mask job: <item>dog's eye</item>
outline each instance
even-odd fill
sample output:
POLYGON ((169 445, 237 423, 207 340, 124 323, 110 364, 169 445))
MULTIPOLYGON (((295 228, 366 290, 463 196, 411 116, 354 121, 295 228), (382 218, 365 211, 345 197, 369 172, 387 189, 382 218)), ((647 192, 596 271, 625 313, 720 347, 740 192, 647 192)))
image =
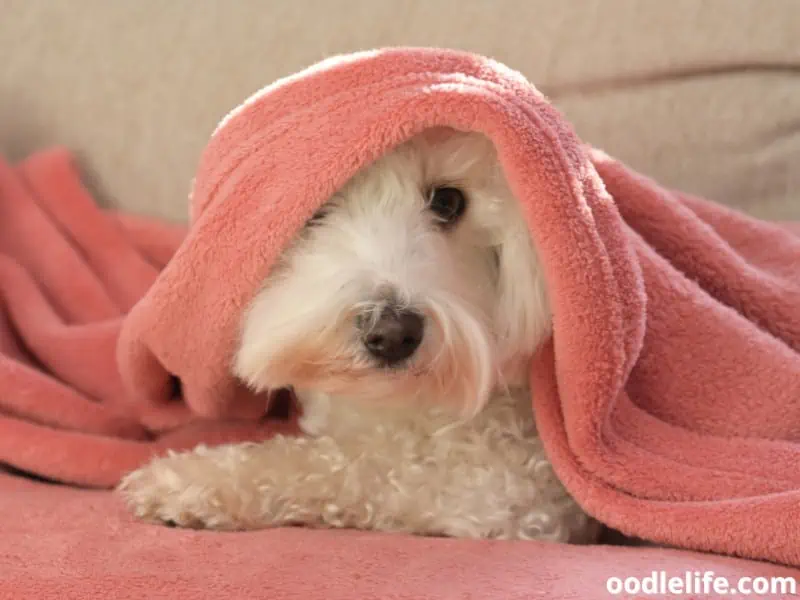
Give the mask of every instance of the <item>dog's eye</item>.
POLYGON ((327 215, 329 211, 328 207, 324 205, 318 209, 306 223, 306 226, 311 227, 315 226, 319 224, 324 220, 327 215))
POLYGON ((437 220, 444 226, 450 226, 456 223, 463 215, 466 209, 467 202, 465 196, 462 191, 457 188, 451 187, 439 187, 433 189, 430 194, 429 208, 435 215, 437 220))

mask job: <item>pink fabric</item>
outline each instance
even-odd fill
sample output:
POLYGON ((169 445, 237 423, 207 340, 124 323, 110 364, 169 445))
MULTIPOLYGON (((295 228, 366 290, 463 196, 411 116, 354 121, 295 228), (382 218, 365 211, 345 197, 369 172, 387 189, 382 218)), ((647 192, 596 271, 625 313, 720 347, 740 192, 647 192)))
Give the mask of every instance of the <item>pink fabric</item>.
MULTIPOLYGON (((414 537, 386 534, 295 529, 226 534, 170 529, 133 522, 110 493, 40 484, 0 475, 0 600, 239 600, 579 600, 607 600, 606 580, 610 577, 646 577, 661 569, 670 577, 685 577, 685 571, 709 571, 735 585, 740 577, 797 577, 796 570, 768 564, 684 551, 643 548, 554 546, 533 542, 487 542, 414 537)), ((685 594, 684 598, 713 598, 719 595, 685 594)), ((657 593, 646 598, 668 598, 674 595, 657 593)), ((786 598, 785 593, 752 597, 786 598)))
MULTIPOLYGON (((140 218, 104 213, 91 202, 64 150, 45 151, 14 167, 0 162, 0 462, 68 483, 104 488, 157 452, 226 440, 261 439, 293 424, 264 418, 268 399, 250 393, 227 374, 242 312, 287 241, 324 200, 360 167, 422 129, 440 125, 484 132, 494 140, 546 269, 556 332, 532 363, 533 400, 541 433, 561 479, 589 512, 625 533, 683 548, 800 565, 800 239, 785 226, 761 222, 659 186, 580 142, 564 119, 521 75, 483 57, 437 50, 399 49, 337 57, 262 90, 223 121, 202 156, 192 191, 189 232, 140 218)), ((278 531, 228 535, 174 531, 131 523, 110 493, 55 487, 4 477, 0 481, 0 597, 132 597, 143 588, 167 590, 171 597, 217 597, 226 591, 245 597, 386 597, 385 578, 401 579, 390 588, 409 597, 465 597, 469 588, 481 598, 546 597, 605 597, 604 577, 658 568, 723 569, 750 575, 771 566, 675 551, 434 540, 338 532, 278 531)))
POLYGON ((131 215, 107 214, 99 209, 85 190, 67 150, 54 149, 41 152, 14 166, 0 159, 0 461, 45 477, 84 486, 112 487, 124 473, 168 448, 189 448, 202 441, 262 439, 274 430, 290 428, 291 423, 254 422, 231 419, 209 423, 192 414, 178 398, 170 407, 171 420, 156 419, 129 402, 116 365, 115 350, 123 318, 153 283, 185 235, 185 229, 131 215))

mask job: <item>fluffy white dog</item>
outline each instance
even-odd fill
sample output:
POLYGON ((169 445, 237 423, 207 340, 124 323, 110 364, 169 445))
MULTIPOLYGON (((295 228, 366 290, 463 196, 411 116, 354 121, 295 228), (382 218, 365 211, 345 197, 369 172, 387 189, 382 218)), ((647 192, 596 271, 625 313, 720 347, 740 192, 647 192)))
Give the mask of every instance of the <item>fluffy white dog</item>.
POLYGON ((264 442, 204 448, 160 458, 126 477, 120 487, 131 510, 142 519, 189 527, 230 530, 296 525, 374 529, 443 536, 584 542, 594 540, 599 528, 570 497, 556 477, 537 437, 527 383, 530 357, 551 329, 545 286, 529 233, 488 138, 441 128, 418 135, 363 170, 321 208, 286 252, 243 318, 241 342, 232 370, 255 389, 291 387, 302 407, 304 437, 277 437, 264 442))

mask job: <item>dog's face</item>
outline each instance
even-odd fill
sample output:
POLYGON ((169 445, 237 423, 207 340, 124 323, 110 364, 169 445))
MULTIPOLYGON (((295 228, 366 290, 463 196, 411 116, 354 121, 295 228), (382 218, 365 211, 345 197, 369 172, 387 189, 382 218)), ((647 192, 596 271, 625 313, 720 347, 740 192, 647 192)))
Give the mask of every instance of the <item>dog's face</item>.
POLYGON ((237 375, 257 389, 289 387, 335 397, 408 402, 416 399, 455 406, 470 415, 480 410, 495 387, 520 382, 528 375, 525 368, 535 348, 548 333, 550 320, 543 281, 527 227, 507 184, 490 140, 478 134, 435 128, 408 141, 363 170, 322 207, 284 254, 245 315, 241 345, 234 365, 237 375))

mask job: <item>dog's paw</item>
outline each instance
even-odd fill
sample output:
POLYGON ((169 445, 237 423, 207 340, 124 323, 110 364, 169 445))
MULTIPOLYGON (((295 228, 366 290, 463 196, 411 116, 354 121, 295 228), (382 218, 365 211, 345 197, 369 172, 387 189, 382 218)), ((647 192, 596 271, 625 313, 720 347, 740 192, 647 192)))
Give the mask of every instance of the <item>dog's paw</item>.
POLYGON ((194 454, 186 453, 156 459, 147 465, 125 476, 117 488, 128 508, 136 518, 144 521, 172 526, 197 529, 236 529, 237 525, 222 501, 220 488, 211 481, 194 454))

